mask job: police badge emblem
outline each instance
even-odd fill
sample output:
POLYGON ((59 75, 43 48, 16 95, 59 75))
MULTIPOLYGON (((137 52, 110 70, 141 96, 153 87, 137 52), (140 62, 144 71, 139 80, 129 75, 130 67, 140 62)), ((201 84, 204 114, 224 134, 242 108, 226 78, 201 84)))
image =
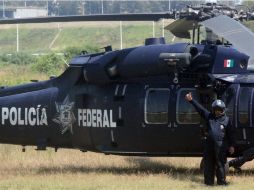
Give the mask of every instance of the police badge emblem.
POLYGON ((67 131, 69 130, 72 135, 73 133, 73 127, 72 125, 75 121, 76 120, 73 112, 74 104, 76 103, 69 101, 69 97, 67 96, 62 103, 59 103, 55 102, 56 108, 57 113, 53 120, 55 122, 61 125, 61 133, 63 134, 67 131))

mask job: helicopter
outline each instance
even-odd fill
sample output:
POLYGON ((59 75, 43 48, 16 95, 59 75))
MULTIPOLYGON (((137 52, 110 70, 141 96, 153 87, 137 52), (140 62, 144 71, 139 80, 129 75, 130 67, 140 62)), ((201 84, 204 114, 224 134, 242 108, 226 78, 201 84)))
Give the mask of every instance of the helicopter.
POLYGON ((179 38, 190 38, 190 30, 192 30, 192 43, 184 43, 166 44, 164 38, 149 38, 145 40, 145 45, 113 51, 111 46, 106 47, 104 52, 89 54, 81 54, 75 57, 70 61, 69 66, 63 74, 45 81, 41 81, 10 87, 1 87, 0 92, 0 143, 22 145, 24 151, 26 146, 36 146, 38 150, 45 150, 49 147, 53 147, 56 151, 60 148, 78 149, 84 152, 89 151, 101 153, 128 156, 185 156, 202 157, 205 123, 193 107, 184 99, 186 93, 192 92, 194 98, 208 109, 214 99, 219 98, 226 102, 227 114, 231 119, 237 132, 235 157, 242 155, 243 151, 254 146, 254 78, 252 73, 254 69, 254 53, 252 49, 254 42, 254 34, 237 20, 250 19, 249 13, 240 14, 234 9, 215 4, 207 4, 197 7, 189 6, 186 11, 148 14, 116 14, 31 18, 9 19, 0 20, 0 24, 11 24, 34 23, 88 21, 157 21, 161 19, 176 19, 165 28, 179 38), (204 40, 200 40, 200 31, 201 25, 205 27, 209 37, 204 40))

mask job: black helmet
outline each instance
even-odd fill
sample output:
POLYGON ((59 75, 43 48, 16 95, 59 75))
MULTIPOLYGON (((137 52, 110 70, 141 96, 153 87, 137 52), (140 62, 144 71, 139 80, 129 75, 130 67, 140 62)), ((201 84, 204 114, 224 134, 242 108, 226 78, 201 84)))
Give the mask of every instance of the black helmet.
POLYGON ((224 111, 226 107, 224 102, 221 100, 218 99, 216 100, 212 103, 212 107, 213 109, 218 108, 222 109, 224 111))

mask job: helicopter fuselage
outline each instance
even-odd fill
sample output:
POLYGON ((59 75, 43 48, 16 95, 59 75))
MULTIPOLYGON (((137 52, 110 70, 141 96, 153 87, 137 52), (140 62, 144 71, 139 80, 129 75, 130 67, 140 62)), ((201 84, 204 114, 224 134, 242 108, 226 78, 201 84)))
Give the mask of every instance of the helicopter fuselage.
POLYGON ((231 119, 237 131, 237 144, 235 156, 239 155, 244 149, 254 146, 254 132, 253 121, 254 109, 253 105, 254 93, 254 81, 251 75, 246 69, 247 56, 228 46, 202 45, 190 45, 186 43, 170 45, 154 45, 89 55, 82 55, 73 59, 69 68, 60 76, 50 80, 12 87, 3 88, 0 92, 0 142, 9 144, 36 145, 38 150, 43 150, 47 147, 64 148, 72 148, 109 154, 149 156, 202 156, 205 123, 191 104, 184 99, 185 94, 189 92, 209 110, 212 99, 221 98, 227 103, 227 113, 231 119), (184 68, 177 67, 178 59, 158 59, 162 53, 186 53, 190 53, 192 61, 184 68))

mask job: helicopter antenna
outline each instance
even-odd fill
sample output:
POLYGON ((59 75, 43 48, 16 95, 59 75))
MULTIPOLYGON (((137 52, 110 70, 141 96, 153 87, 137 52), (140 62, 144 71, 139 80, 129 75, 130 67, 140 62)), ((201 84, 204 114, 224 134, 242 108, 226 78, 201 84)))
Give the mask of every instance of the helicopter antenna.
POLYGON ((192 44, 196 43, 195 42, 195 38, 196 28, 194 23, 193 22, 193 27, 192 32, 193 30, 192 35, 192 44))
POLYGON ((197 34, 198 32, 197 37, 197 44, 201 43, 200 42, 200 29, 201 25, 198 25, 197 30, 197 34))

